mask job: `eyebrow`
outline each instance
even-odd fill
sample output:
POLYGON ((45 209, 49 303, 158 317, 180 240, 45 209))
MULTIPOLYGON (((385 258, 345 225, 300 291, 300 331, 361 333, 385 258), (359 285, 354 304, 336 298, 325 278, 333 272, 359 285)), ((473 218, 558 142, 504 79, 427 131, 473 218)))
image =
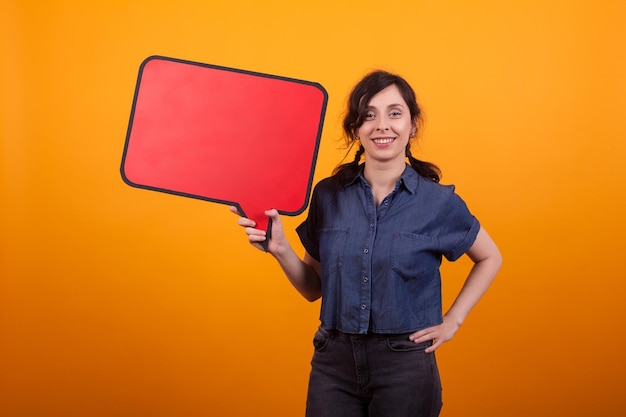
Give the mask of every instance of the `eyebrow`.
MULTIPOLYGON (((396 107, 400 107, 404 108, 405 106, 403 104, 397 103, 393 103, 395 104, 389 104, 391 105, 387 106, 387 109, 396 107)), ((369 105, 368 104, 367 109, 374 109, 377 107, 369 105)))

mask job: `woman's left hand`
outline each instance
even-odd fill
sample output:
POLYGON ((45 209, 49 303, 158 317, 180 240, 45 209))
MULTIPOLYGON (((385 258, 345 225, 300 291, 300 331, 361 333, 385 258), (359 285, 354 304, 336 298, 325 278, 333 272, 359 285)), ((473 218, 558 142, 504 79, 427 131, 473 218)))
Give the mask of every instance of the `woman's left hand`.
POLYGON ((416 343, 420 343, 432 340, 433 344, 424 350, 427 354, 433 352, 443 344, 451 339, 456 333, 460 326, 451 318, 444 316, 442 324, 424 329, 414 333, 409 336, 409 340, 410 340, 416 343))

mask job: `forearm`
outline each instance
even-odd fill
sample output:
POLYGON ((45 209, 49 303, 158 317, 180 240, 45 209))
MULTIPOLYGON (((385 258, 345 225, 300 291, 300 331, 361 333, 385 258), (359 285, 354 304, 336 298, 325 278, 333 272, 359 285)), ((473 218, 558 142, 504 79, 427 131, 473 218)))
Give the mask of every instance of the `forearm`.
POLYGON ((459 326, 464 322, 467 316, 488 289, 498 272, 500 268, 502 260, 499 254, 479 261, 474 264, 463 286, 453 304, 446 314, 446 317, 450 318, 459 326))
MULTIPOLYGON (((287 245, 272 253, 290 282, 299 293, 306 299, 311 302, 317 300, 321 295, 321 282, 319 273, 313 265, 302 260, 289 245, 287 245)), ((305 260, 316 262, 309 257, 305 255, 305 260)))

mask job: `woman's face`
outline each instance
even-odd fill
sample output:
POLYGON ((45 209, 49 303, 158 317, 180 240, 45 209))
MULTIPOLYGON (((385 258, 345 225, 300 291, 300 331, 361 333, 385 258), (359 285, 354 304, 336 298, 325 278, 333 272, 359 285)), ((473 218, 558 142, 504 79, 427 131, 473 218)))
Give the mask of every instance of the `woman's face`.
POLYGON ((366 161, 376 161, 382 163, 400 163, 405 164, 405 150, 410 137, 414 135, 416 126, 411 117, 409 108, 396 86, 391 85, 373 96, 367 107, 363 124, 357 129, 357 134, 365 150, 366 161))

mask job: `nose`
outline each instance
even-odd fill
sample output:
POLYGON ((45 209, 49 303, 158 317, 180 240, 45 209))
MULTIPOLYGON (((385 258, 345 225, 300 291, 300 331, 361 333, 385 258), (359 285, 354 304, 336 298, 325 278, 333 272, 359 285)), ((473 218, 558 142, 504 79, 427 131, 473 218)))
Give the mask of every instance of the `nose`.
POLYGON ((380 118, 376 129, 380 131, 388 130, 389 128, 385 119, 386 118, 380 118))

